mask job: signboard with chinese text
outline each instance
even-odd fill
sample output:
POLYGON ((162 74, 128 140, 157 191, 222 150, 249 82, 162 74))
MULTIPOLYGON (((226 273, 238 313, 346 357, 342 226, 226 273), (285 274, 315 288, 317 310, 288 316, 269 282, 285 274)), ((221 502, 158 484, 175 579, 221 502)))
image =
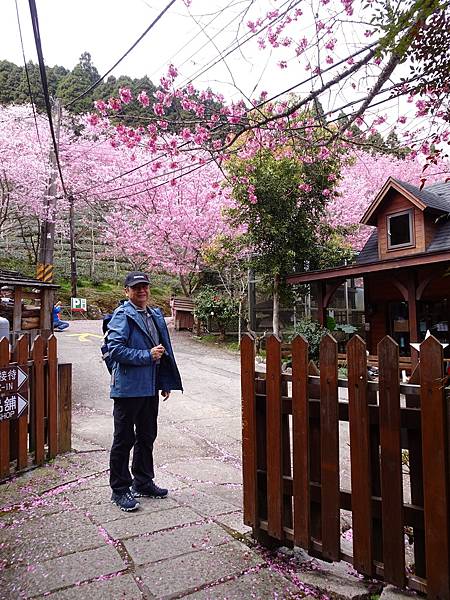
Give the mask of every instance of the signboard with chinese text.
POLYGON ((19 394, 12 394, 8 396, 0 396, 0 422, 4 420, 14 419, 20 417, 28 405, 28 401, 24 397, 19 394))
POLYGON ((28 377, 26 373, 18 366, 13 366, 9 366, 0 368, 0 397, 15 394, 20 388, 24 384, 28 377))
POLYGON ((72 297, 71 300, 71 309, 72 311, 85 312, 87 311, 87 302, 85 298, 78 298, 72 297))

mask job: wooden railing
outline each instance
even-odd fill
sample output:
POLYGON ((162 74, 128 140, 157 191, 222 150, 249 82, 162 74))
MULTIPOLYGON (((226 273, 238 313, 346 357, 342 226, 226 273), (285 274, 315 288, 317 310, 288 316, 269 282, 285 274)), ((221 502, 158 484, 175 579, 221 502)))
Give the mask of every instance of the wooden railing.
POLYGON ((267 340, 266 372, 255 372, 254 340, 246 334, 241 343, 243 436, 244 521, 262 543, 294 544, 328 561, 348 560, 363 575, 382 579, 399 587, 408 587, 428 594, 429 598, 444 600, 450 598, 450 562, 449 439, 450 405, 443 368, 442 346, 432 337, 421 344, 420 367, 415 374, 419 384, 400 383, 398 345, 388 336, 378 346, 379 381, 368 381, 366 345, 357 335, 349 343, 347 349, 348 380, 338 380, 337 344, 329 334, 322 340, 320 352, 320 375, 308 374, 308 344, 300 335, 292 342, 292 376, 281 373, 281 343, 274 335, 267 340), (348 549, 341 535, 341 510, 352 511, 352 548, 348 549), (405 564, 405 532, 413 539, 414 566, 405 564), (404 462, 406 448, 409 456, 408 474, 404 473, 404 462), (346 466, 350 469, 349 482, 343 483, 346 466), (350 459, 343 457, 348 441, 350 446, 350 459), (339 422, 349 422, 349 435, 339 422))
POLYGON ((24 470, 34 465, 42 465, 46 459, 54 458, 57 454, 70 450, 71 424, 71 364, 58 365, 56 336, 52 336, 47 340, 41 336, 36 337, 30 350, 27 337, 22 335, 11 350, 8 338, 0 338, 0 372, 5 380, 9 379, 15 387, 10 393, 6 388, 5 381, 0 386, 0 461, 0 480, 4 480, 16 472, 24 470), (18 389, 16 381, 19 370, 23 382, 18 389))

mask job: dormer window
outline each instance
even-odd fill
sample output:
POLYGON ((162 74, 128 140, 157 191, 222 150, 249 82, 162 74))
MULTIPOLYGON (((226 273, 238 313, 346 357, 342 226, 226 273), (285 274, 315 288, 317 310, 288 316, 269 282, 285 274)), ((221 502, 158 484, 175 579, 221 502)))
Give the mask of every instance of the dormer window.
POLYGON ((387 216, 388 248, 389 249, 395 249, 414 246, 413 215, 413 210, 406 210, 404 211, 388 215, 387 216))

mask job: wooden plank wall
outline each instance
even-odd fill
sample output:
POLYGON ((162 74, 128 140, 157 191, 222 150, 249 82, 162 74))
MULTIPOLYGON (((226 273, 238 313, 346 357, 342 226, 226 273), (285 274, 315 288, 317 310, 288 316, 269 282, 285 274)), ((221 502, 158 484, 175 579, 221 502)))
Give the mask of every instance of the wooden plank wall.
POLYGON ((396 192, 391 198, 388 205, 388 210, 380 210, 377 221, 378 235, 379 255, 380 259, 391 258, 398 256, 402 256, 411 255, 420 252, 424 252, 426 249, 425 241, 426 237, 425 233, 424 216, 423 212, 412 204, 411 202, 400 193, 396 192), (387 215, 393 214, 411 209, 414 220, 412 224, 414 238, 412 247, 393 249, 388 249, 387 215))
POLYGON ((337 380, 336 342, 328 335, 321 342, 320 376, 312 376, 308 364, 308 343, 299 336, 292 342, 292 375, 282 374, 280 365, 281 343, 274 335, 267 340, 267 373, 254 372, 255 351, 253 338, 245 336, 242 342, 244 518, 261 542, 267 544, 293 543, 328 560, 350 559, 358 572, 370 577, 379 577, 399 587, 408 587, 426 594, 433 600, 450 598, 450 440, 450 396, 445 387, 441 345, 431 336, 421 347, 421 365, 413 376, 414 385, 400 383, 398 345, 388 336, 378 344, 379 382, 368 382, 366 348, 363 340, 355 335, 347 347, 348 381, 337 380), (352 493, 339 487, 339 421, 349 421, 352 493), (340 513, 342 509, 353 511, 353 555, 343 554, 340 536, 340 513), (414 575, 407 571, 405 563, 405 526, 414 532, 414 550, 419 570, 414 575), (407 481, 402 474, 402 450, 407 444, 411 453, 411 479, 407 481), (348 402, 338 398, 339 385, 348 388, 348 402), (409 486, 413 504, 408 504, 404 498, 404 482, 409 486), (401 394, 406 396, 406 407, 401 405, 401 394), (293 415, 290 430, 288 416, 293 415))
POLYGON ((41 465, 46 460, 55 457, 59 451, 70 451, 70 416, 66 413, 71 410, 71 365, 63 365, 70 368, 63 371, 63 387, 61 384, 57 359, 57 344, 56 337, 52 335, 47 341, 46 336, 36 336, 30 350, 27 336, 21 336, 16 342, 12 352, 8 341, 5 337, 0 342, 0 366, 19 366, 29 377, 19 390, 20 395, 28 401, 28 406, 19 418, 15 419, 0 421, 0 480, 6 479, 15 473, 34 465, 41 465), (64 442, 59 449, 60 438, 64 442))

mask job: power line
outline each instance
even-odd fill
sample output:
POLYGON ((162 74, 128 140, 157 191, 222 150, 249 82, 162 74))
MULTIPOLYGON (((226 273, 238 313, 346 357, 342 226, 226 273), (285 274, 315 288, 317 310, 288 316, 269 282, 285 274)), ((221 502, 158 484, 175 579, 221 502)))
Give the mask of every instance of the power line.
MULTIPOLYGON (((167 180, 148 188, 142 190, 128 194, 117 197, 109 198, 106 200, 112 201, 124 199, 142 194, 146 192, 152 191, 160 187, 168 185, 169 180, 167 180)), ((177 180, 198 170, 203 168, 215 160, 212 158, 205 162, 205 163, 194 166, 190 169, 188 168, 186 172, 176 176, 169 179, 171 180, 177 180)), ((162 177, 161 175, 157 177, 162 177)), ((150 180, 154 178, 150 178, 150 180)))
MULTIPOLYGON (((159 65, 158 68, 153 71, 150 75, 150 79, 159 73, 161 69, 173 60, 199 36, 201 32, 198 32, 192 37, 175 52, 170 58, 159 65)), ((207 26, 214 22, 220 15, 222 11, 218 11, 213 17, 206 25, 207 26)), ((194 56, 195 56, 196 52, 187 59, 180 65, 177 67, 179 68, 194 56)))
MULTIPOLYGON (((152 162, 164 156, 164 153, 136 167, 102 183, 97 184, 79 192, 81 194, 90 191, 95 188, 105 186, 112 182, 125 176, 146 166, 152 162)), ((247 112, 251 112, 257 109, 296 88, 315 79, 319 75, 312 75, 304 80, 266 100, 253 107, 249 108, 247 112)), ((295 2, 291 2, 289 7, 275 19, 271 21, 257 32, 260 33, 285 15, 290 10, 300 2, 298 0, 295 2)), ((330 71, 343 64, 348 58, 347 57, 323 70, 320 75, 322 75, 330 71)), ((371 49, 377 43, 372 43, 356 52, 352 56, 356 56, 363 52, 371 49)), ((239 40, 236 41, 227 48, 230 48, 237 43, 237 46, 228 53, 233 52, 240 47, 239 40)), ((145 179, 138 182, 130 184, 124 187, 130 187, 137 184, 149 181, 149 179, 145 179)), ((221 129, 225 124, 219 124, 216 129, 221 129)), ((207 70, 212 67, 208 67, 203 72, 207 70)), ((247 38, 243 43, 248 42, 247 38)), ((289 3, 287 1, 284 6, 289 3)), ((108 190, 110 192, 116 190, 108 190)), ((257 34, 253 34, 252 37, 257 34)))
MULTIPOLYGON (((96 184, 77 192, 77 194, 84 194, 98 187, 103 187, 136 171, 167 155, 166 153, 163 153, 139 165, 104 182, 96 184)), ((251 107, 247 110, 247 114, 262 107, 269 102, 273 101, 280 96, 291 91, 297 87, 311 81, 317 77, 317 75, 311 75, 306 79, 270 98, 259 103, 258 105, 251 107)), ((348 56, 340 61, 323 70, 322 75, 336 68, 348 60, 348 56)), ((353 56, 356 56, 373 47, 376 43, 372 43, 356 52, 353 56)), ((229 124, 219 123, 213 131, 216 132, 229 124)), ((139 182, 137 182, 123 187, 128 187, 149 181, 149 179, 144 179, 139 182)), ((185 142, 178 148, 182 148, 189 143, 185 142)), ((128 195, 123 197, 128 197, 133 194, 128 195)), ((108 190, 112 192, 116 190, 108 190)))
POLYGON ((120 63, 139 43, 145 36, 158 22, 162 17, 177 0, 171 0, 167 5, 158 15, 142 34, 134 43, 116 62, 107 72, 98 79, 87 89, 66 105, 66 108, 68 108, 77 101, 84 97, 88 94, 100 84, 104 78, 112 72, 120 63))
MULTIPOLYGON (((253 32, 248 32, 230 44, 224 51, 227 54, 218 54, 208 63, 199 69, 191 77, 185 77, 185 80, 179 85, 182 87, 194 81, 199 77, 203 75, 212 68, 252 39, 280 20, 291 10, 297 5, 301 3, 302 0, 296 0, 281 13, 278 16, 271 20, 257 31, 253 32)), ((234 19, 226 25, 228 26, 234 20, 234 19)), ((290 2, 286 2, 282 7, 290 2)))
POLYGON ((52 112, 50 103, 50 99, 43 55, 39 28, 39 24, 37 10, 35 0, 29 0, 29 4, 33 29, 33 31, 37 53, 41 80, 42 84, 47 115, 48 117, 54 152, 63 191, 66 196, 68 195, 65 185, 59 158, 58 147, 53 122, 52 112))
MULTIPOLYGON (((167 177, 175 173, 181 172, 182 175, 191 172, 183 173, 183 171, 190 168, 183 164, 182 166, 168 170, 164 171, 164 173, 156 174, 150 177, 147 177, 131 183, 114 188, 105 190, 99 193, 104 194, 109 194, 113 192, 136 186, 143 184, 146 184, 156 179, 159 179, 163 177, 167 177)), ((78 196, 90 191, 94 188, 89 188, 78 193, 78 196)), ((133 170, 138 170, 149 164, 145 163, 137 167, 133 170)), ((208 161, 199 165, 204 166, 205 164, 209 164, 210 161, 215 159, 208 159, 208 161)), ((103 186, 113 181, 111 180, 108 182, 98 184, 98 186, 103 186)), ((122 174, 116 177, 119 178, 125 176, 125 174, 122 174)), ((157 158, 163 158, 167 155, 162 155, 157 158)), ((173 177, 170 179, 176 179, 179 177, 173 177)), ((152 162, 157 159, 152 159, 151 163, 152 162)), ((195 148, 200 150, 202 148, 195 148)))
MULTIPOLYGON (((81 195, 93 190, 94 188, 102 187, 136 171, 158 160, 167 156, 167 153, 162 153, 157 156, 152 158, 148 161, 114 177, 111 178, 105 182, 102 182, 76 192, 77 195, 81 195)), ((189 143, 185 142, 178 148, 182 148, 189 143)))
POLYGON ((18 27, 21 46, 27 83, 32 109, 33 115, 37 136, 38 141, 42 154, 43 150, 38 127, 36 115, 35 105, 32 92, 28 68, 25 55, 22 33, 19 13, 17 0, 15 0, 16 11, 18 27))

